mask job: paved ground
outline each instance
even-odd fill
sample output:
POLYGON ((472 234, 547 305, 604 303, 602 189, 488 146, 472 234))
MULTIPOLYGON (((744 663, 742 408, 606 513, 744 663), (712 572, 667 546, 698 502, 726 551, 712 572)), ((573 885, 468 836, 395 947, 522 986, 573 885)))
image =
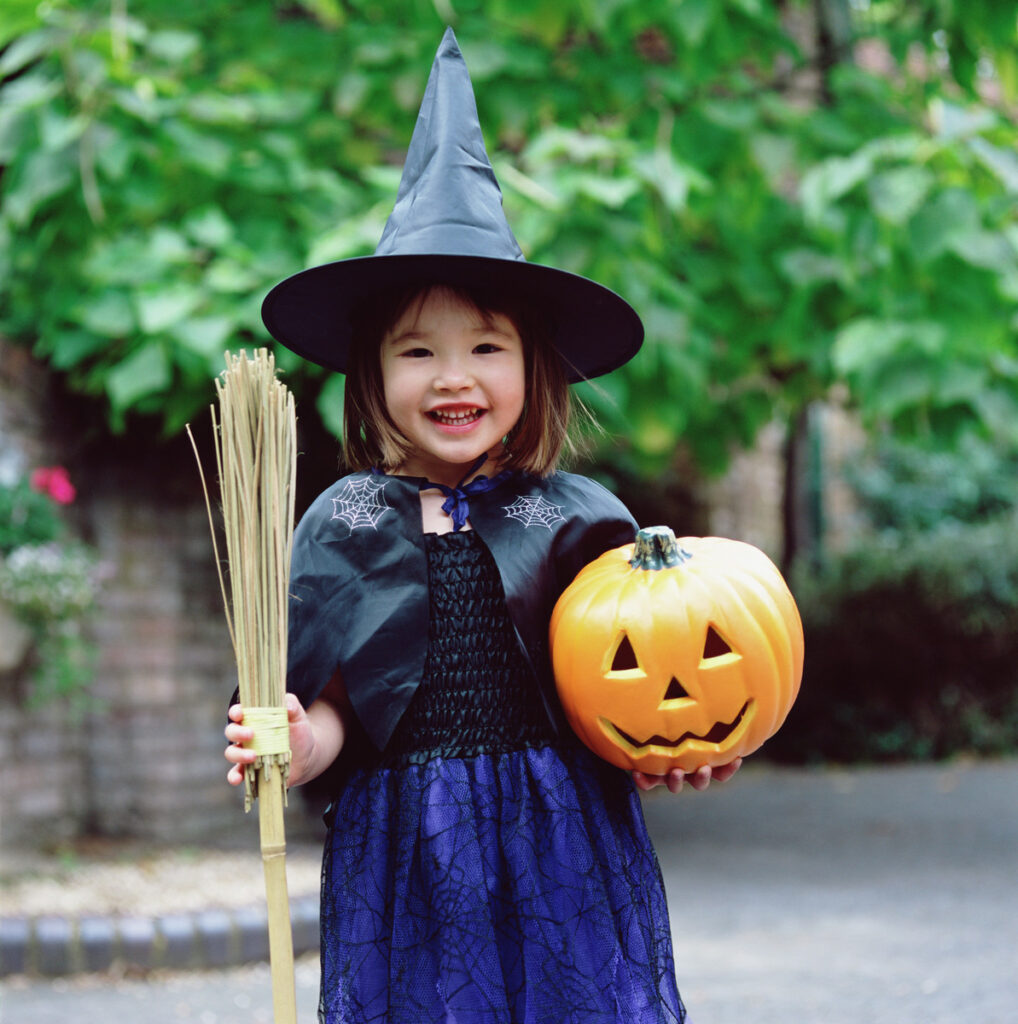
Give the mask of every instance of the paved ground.
MULTIPOLYGON (((729 785, 673 798, 660 791, 646 801, 647 816, 658 847, 668 887, 680 987, 695 1024, 1010 1024, 1018 1023, 1018 761, 935 767, 803 772, 747 767, 729 785)), ((10 982, 0 996, 2 1024, 179 1024, 258 1024, 271 1021, 270 982, 265 967, 121 979, 93 976, 49 982, 10 982)), ((313 957, 298 964, 298 1016, 301 1023, 314 1021, 317 970, 313 957)))

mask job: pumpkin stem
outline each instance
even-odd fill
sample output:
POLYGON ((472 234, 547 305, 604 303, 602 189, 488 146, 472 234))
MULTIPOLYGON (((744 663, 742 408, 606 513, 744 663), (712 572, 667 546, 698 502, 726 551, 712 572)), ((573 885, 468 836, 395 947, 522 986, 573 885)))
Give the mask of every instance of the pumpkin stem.
POLYGON ((633 554, 629 562, 631 568, 654 571, 679 565, 692 558, 692 554, 680 547, 672 530, 666 526, 656 526, 638 530, 635 540, 633 554))

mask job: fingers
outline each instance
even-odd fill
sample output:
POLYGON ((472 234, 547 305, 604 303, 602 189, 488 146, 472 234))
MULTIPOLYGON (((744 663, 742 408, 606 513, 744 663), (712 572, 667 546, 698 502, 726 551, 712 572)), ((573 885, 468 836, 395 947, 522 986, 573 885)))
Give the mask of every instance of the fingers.
POLYGON ((648 791, 660 785, 666 785, 673 794, 680 792, 684 784, 685 776, 681 769, 673 769, 666 775, 656 775, 636 771, 632 771, 632 777, 638 788, 644 791, 648 791))
POLYGON ((232 765, 227 774, 227 781, 235 787, 244 781, 244 766, 254 762, 257 756, 254 751, 241 745, 252 740, 254 735, 254 729, 243 725, 243 708, 237 704, 230 707, 228 715, 231 721, 225 728, 224 734, 229 743, 224 752, 225 757, 232 765))
POLYGON ((724 782, 731 778, 741 765, 742 759, 738 758, 731 763, 713 768, 708 765, 702 766, 695 771, 687 774, 679 768, 673 768, 665 775, 657 775, 636 771, 632 771, 632 777, 637 787, 644 792, 661 785, 666 785, 672 794, 680 793, 686 781, 697 791, 705 791, 712 781, 724 782))
POLYGON ((285 705, 287 712, 288 720, 291 724, 299 720, 304 713, 304 709, 297 696, 291 693, 285 693, 285 705))
POLYGON ((712 776, 713 780, 720 782, 726 782, 738 771, 742 763, 742 758, 737 758, 734 761, 722 766, 718 766, 713 769, 712 776))

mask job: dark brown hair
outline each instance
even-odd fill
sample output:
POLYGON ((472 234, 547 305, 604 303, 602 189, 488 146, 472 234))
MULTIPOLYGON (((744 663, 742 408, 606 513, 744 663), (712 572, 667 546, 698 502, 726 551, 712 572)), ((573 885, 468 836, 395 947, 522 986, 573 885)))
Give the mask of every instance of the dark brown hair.
POLYGON ((571 406, 567 380, 561 360, 551 343, 552 325, 544 308, 529 297, 495 294, 485 290, 425 281, 363 302, 353 316, 353 337, 347 369, 345 391, 343 457, 349 470, 362 470, 374 466, 391 471, 404 462, 413 449, 393 423, 385 406, 380 354, 382 340, 406 312, 416 304, 418 312, 432 292, 441 288, 469 306, 486 322, 498 314, 508 317, 522 339, 525 369, 525 400, 520 418, 507 435, 504 456, 499 460, 500 468, 517 469, 543 476, 553 472, 563 448, 571 449, 568 434, 571 406))

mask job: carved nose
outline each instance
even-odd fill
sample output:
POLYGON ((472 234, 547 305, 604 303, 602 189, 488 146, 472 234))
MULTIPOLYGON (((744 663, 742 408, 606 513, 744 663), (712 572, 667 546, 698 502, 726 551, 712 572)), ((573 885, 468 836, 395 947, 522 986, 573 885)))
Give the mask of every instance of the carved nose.
POLYGON ((670 680, 668 688, 663 700, 671 700, 689 697, 688 693, 674 676, 670 680))

